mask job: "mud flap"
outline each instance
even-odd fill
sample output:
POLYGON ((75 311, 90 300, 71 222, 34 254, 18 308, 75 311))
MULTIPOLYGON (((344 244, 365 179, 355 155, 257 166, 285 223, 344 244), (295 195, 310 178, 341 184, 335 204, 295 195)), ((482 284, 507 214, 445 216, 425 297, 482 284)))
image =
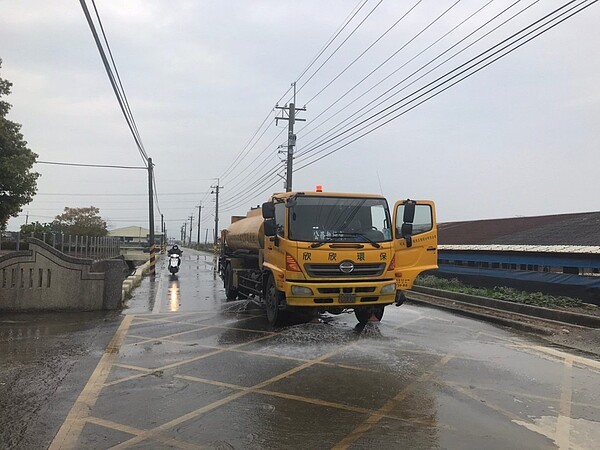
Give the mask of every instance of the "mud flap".
POLYGON ((406 298, 406 297, 403 291, 397 291, 396 294, 395 302, 395 306, 398 307, 400 306, 405 302, 406 298))

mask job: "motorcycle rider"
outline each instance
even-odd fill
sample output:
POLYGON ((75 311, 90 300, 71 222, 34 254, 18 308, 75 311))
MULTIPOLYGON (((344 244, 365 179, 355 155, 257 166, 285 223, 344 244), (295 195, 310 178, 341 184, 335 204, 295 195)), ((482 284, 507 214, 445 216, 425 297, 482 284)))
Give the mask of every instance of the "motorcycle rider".
POLYGON ((171 256, 172 254, 176 254, 179 256, 178 263, 178 267, 180 266, 181 262, 181 255, 183 252, 178 246, 177 244, 174 244, 171 249, 168 250, 168 255, 171 256))

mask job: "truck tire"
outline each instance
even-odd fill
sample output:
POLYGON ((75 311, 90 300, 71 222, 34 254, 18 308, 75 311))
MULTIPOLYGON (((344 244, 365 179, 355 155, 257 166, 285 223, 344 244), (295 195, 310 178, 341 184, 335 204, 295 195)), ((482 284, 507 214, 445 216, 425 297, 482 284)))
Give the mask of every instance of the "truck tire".
POLYGON ((224 284, 227 301, 231 301, 236 299, 238 295, 238 291, 233 285, 233 270, 231 264, 227 264, 225 269, 224 284))
POLYGON ((273 326, 280 326, 283 321, 283 312, 279 308, 283 295, 277 290, 274 281, 273 276, 269 275, 264 293, 264 301, 269 324, 273 326))
POLYGON ((380 320, 382 319, 384 311, 384 306, 375 306, 371 307, 359 308, 355 309, 355 315, 359 323, 363 325, 367 323, 373 314, 374 314, 377 319, 380 320))

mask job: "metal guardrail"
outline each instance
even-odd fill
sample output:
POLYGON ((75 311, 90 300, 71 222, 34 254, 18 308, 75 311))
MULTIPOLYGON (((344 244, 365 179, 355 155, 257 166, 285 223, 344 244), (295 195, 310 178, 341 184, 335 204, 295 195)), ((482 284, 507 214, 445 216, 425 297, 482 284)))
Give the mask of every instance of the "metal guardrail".
POLYGON ((489 310, 502 311, 520 316, 526 316, 547 321, 558 322, 583 327, 600 329, 600 316, 593 315, 531 305, 521 303, 495 299, 422 286, 414 285, 410 293, 410 300, 433 301, 438 300, 448 303, 445 305, 452 309, 456 309, 456 304, 468 305, 489 310))
POLYGON ((23 236, 19 233, 17 239, 13 240, 0 239, 0 250, 7 249, 7 244, 10 244, 9 250, 18 251, 27 246, 25 239, 28 237, 36 237, 62 253, 74 257, 91 259, 97 261, 116 257, 121 255, 121 243, 119 238, 115 237, 102 237, 71 235, 67 235, 56 233, 43 233, 37 236, 33 234, 27 236, 23 236))

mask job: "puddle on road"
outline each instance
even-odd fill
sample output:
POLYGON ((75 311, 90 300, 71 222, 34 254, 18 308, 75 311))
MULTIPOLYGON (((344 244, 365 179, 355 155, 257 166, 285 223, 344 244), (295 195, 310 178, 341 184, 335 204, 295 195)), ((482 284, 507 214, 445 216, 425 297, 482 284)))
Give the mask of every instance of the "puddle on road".
MULTIPOLYGON (((53 313, 29 313, 5 315, 0 322, 0 352, 2 362, 14 362, 27 363, 51 351, 53 347, 72 347, 67 343, 72 340, 75 333, 81 332, 92 329, 107 320, 116 317, 117 313, 101 311, 103 312, 53 313)), ((82 353, 79 348, 77 354, 82 353)))

